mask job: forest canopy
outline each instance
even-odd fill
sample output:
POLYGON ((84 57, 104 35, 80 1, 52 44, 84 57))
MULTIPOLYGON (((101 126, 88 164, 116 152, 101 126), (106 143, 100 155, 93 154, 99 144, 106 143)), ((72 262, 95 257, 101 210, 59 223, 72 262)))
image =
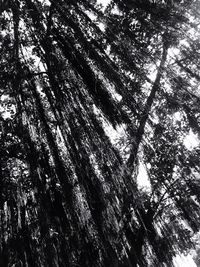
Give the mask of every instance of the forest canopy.
POLYGON ((200 218, 200 42, 200 0, 111 0, 104 9, 97 0, 0 0, 0 266, 35 267, 127 267, 174 266, 174 258, 178 255, 189 253, 192 249, 197 251, 195 259, 198 265, 200 218), (187 140, 192 137, 193 144, 189 146, 187 140))

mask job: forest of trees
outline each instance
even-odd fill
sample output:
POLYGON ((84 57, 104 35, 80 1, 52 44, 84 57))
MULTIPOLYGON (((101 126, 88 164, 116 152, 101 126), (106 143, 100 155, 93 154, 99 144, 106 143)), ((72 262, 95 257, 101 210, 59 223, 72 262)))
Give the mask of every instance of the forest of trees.
POLYGON ((0 0, 0 267, 165 267, 173 266, 173 260, 176 255, 186 254, 198 247, 198 239, 200 228, 200 27, 200 0, 111 0, 105 9, 95 0, 0 0), (196 145, 189 148, 185 141, 188 136, 196 137, 196 145), (141 186, 141 170, 148 180, 149 187, 141 186))

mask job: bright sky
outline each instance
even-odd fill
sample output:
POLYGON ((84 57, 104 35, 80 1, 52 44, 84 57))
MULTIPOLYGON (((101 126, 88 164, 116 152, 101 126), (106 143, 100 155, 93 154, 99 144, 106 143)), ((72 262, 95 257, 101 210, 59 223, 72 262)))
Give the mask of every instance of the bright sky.
POLYGON ((97 0, 97 2, 102 4, 102 5, 106 6, 111 0, 97 0))
POLYGON ((199 142, 198 135, 193 133, 194 132, 190 129, 189 133, 185 138, 183 142, 185 146, 188 150, 192 150, 193 149, 199 145, 199 142))
POLYGON ((191 255, 183 256, 184 255, 178 256, 180 255, 176 256, 176 258, 174 258, 174 267, 199 267, 195 264, 194 260, 193 260, 191 255))
POLYGON ((110 1, 111 0, 97 0, 97 3, 102 4, 105 8, 106 6, 110 1))

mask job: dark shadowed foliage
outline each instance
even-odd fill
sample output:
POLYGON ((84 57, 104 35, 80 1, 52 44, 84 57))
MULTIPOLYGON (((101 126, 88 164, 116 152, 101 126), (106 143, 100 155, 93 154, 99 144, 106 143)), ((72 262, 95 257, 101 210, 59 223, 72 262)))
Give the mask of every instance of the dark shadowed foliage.
MULTIPOLYGON (((189 252, 195 248, 200 225, 200 86, 200 36, 199 32, 200 18, 200 0, 154 0, 111 0, 104 10, 97 0, 81 1, 65 0, 16 0, 10 1, 0 0, 0 266, 35 267, 124 267, 173 266, 173 260, 176 255, 189 252), (187 139, 192 136, 194 144, 189 147, 187 139), (148 187, 143 186, 146 180, 148 187)), ((197 249, 195 261, 199 262, 197 249)))

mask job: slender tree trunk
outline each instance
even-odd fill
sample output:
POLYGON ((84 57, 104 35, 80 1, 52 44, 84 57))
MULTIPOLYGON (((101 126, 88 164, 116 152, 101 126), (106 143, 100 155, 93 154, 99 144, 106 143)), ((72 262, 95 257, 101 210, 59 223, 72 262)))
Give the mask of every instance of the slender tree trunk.
POLYGON ((163 49, 162 56, 159 68, 158 69, 157 75, 153 85, 149 96, 145 104, 144 109, 142 113, 140 123, 139 121, 139 126, 136 133, 130 153, 130 155, 127 161, 126 166, 128 170, 129 173, 132 174, 134 170, 135 166, 135 162, 140 144, 142 140, 144 133, 145 128, 153 103, 155 99, 155 96, 160 87, 160 83, 164 70, 165 63, 167 58, 167 55, 168 47, 165 46, 167 45, 163 45, 163 49))

